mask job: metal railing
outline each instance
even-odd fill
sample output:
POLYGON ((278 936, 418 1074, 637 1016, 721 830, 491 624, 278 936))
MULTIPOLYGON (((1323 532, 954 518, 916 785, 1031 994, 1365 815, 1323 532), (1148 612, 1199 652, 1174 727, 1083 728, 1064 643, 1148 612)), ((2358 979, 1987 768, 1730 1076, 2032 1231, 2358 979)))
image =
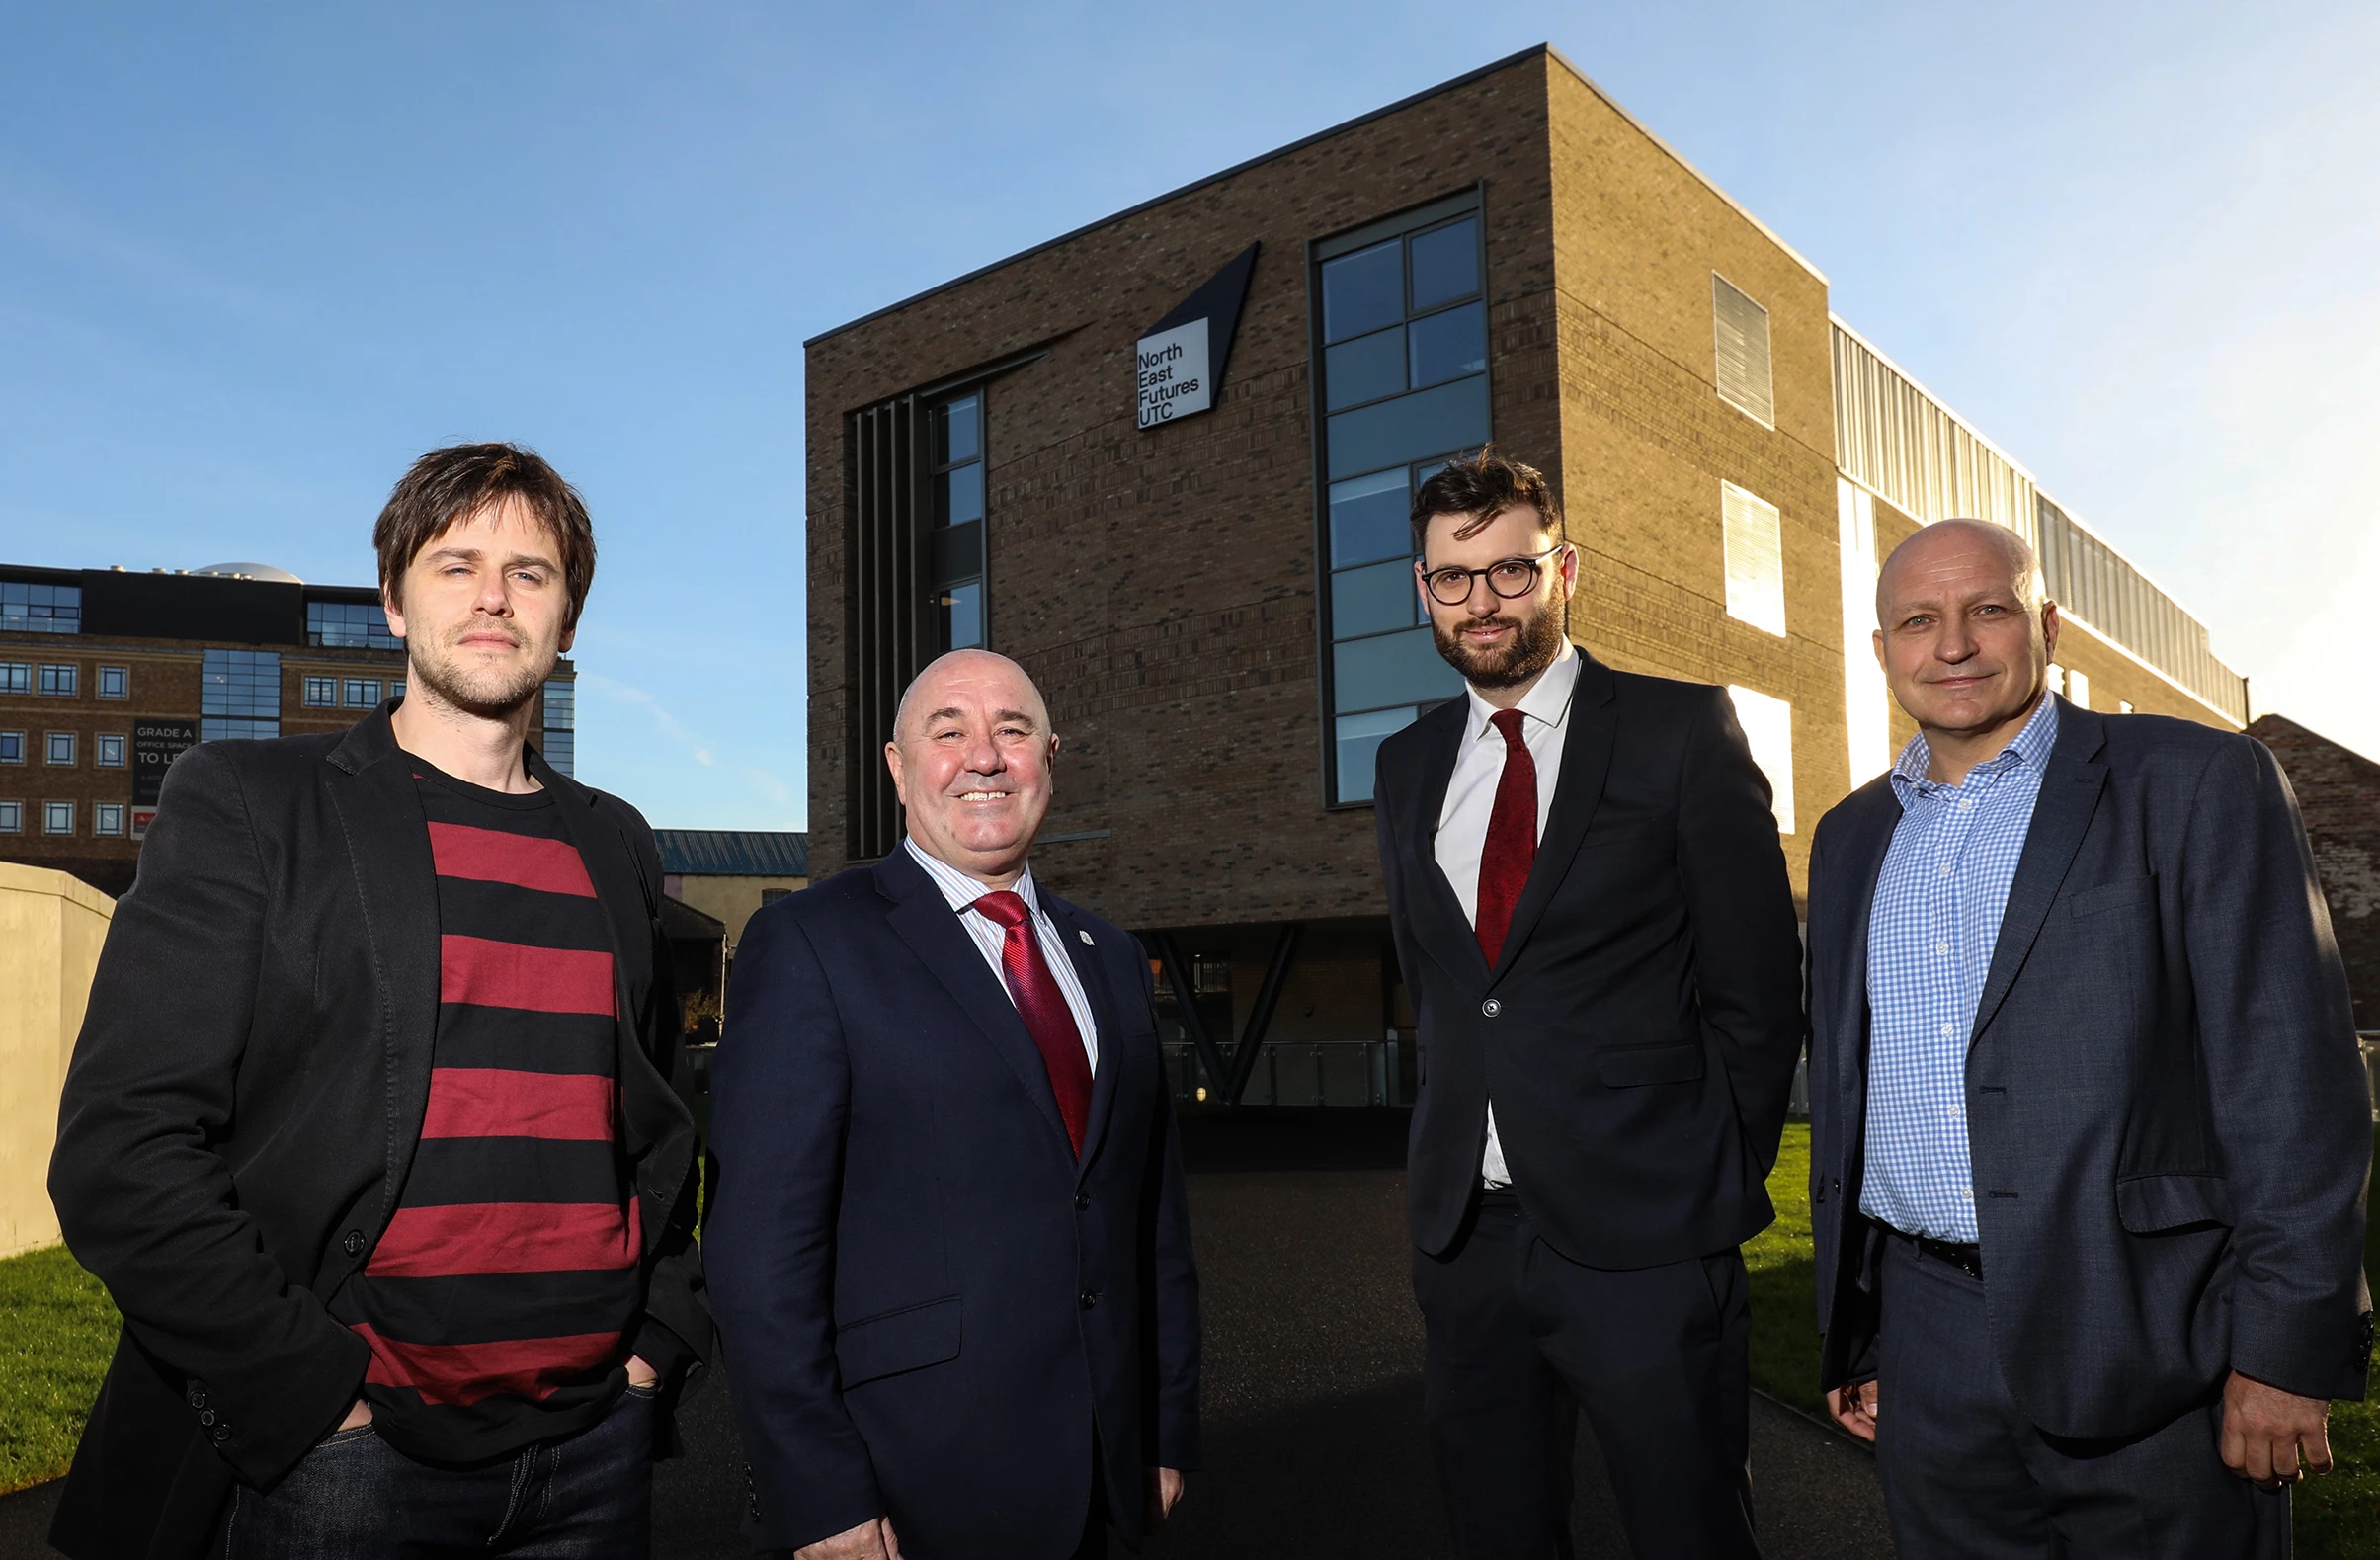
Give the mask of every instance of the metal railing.
MULTIPOLYGON (((1377 1107, 1411 1105, 1412 1037, 1392 1031, 1381 1040, 1267 1041, 1262 1043, 1241 1104, 1302 1107, 1377 1107)), ((1214 1081, 1205 1076, 1194 1045, 1186 1040, 1163 1043, 1168 1075, 1177 1101, 1186 1104, 1212 1100, 1220 1095, 1214 1081)))

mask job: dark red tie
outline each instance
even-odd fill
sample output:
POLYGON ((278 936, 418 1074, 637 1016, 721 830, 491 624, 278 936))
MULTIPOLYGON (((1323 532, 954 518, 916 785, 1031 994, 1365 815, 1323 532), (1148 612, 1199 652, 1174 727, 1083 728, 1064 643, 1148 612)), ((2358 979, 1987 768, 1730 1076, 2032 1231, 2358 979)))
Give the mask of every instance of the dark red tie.
POLYGON ((1535 852, 1538 797, 1535 766, 1521 734, 1523 715, 1519 709, 1504 709, 1490 717, 1506 742, 1506 755, 1482 851, 1474 929, 1490 970, 1497 966, 1515 908, 1526 882, 1535 852))
POLYGON ((1093 1084, 1087 1052, 1072 1012, 1045 959, 1027 904, 1013 891, 993 891, 969 906, 1005 928, 1002 960, 1006 983, 1017 1008, 1044 1061, 1059 1110, 1075 1154, 1081 1151, 1093 1084))

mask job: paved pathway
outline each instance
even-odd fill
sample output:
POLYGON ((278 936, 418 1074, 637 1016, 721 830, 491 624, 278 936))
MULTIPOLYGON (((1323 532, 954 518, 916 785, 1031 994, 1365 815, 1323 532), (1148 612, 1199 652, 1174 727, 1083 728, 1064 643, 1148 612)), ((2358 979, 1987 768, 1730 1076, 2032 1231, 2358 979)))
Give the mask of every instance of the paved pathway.
MULTIPOLYGON (((1205 1291, 1207 1463, 1174 1524, 1150 1545, 1150 1560, 1432 1560, 1452 1553, 1421 1430, 1420 1322, 1409 1293, 1397 1123, 1358 1112, 1331 1112, 1327 1120, 1252 1111, 1249 1118, 1189 1124, 1193 1225, 1205 1291)), ((1753 1460, 1763 1544, 1770 1560, 1863 1560, 1890 1555, 1871 1456, 1776 1404, 1755 1399, 1753 1460)), ((655 1554, 663 1560, 740 1560, 747 1553, 735 1531, 742 1478, 724 1393, 714 1377, 690 1394, 683 1420, 692 1454, 663 1466, 656 1483, 655 1554)), ((1580 1556, 1625 1556, 1593 1438, 1582 1433, 1576 1533, 1580 1556)), ((52 1496, 43 1489, 0 1501, 0 1560, 50 1553, 39 1540, 52 1496)))

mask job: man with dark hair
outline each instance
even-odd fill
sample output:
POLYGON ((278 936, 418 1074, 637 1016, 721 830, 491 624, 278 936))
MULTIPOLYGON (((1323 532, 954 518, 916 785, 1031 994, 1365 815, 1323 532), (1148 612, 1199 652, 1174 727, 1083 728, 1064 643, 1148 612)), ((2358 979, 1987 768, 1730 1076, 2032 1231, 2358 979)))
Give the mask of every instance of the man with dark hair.
POLYGON ((2365 1393, 2373 1312, 2361 1265, 2372 1122, 2344 975, 2289 784, 2266 747, 2249 737, 2167 716, 2099 714, 2060 698, 2048 681, 2062 626, 2030 545, 2003 527, 1960 518, 1923 528, 1893 550, 1878 578, 1875 648, 1897 701, 1919 727, 1892 770, 1838 804, 1817 827, 1810 875, 1812 1201, 1823 1388, 1845 1427, 1874 1442, 1896 1545, 1904 1555, 2284 1557, 2289 1551, 2289 1483, 2329 1469, 2328 1403, 2365 1393))
POLYGON ((649 1549, 650 1459, 671 1437, 659 1414, 711 1342, 694 1246, 695 1126, 670 1082, 682 1029, 654 909, 661 873, 650 831, 631 807, 559 775, 525 742, 540 689, 572 635, 595 565, 592 534, 580 498, 540 457, 512 446, 479 444, 425 454, 397 486, 375 529, 385 611, 408 649, 408 689, 344 734, 203 744, 171 768, 135 886, 118 905, 64 1091, 49 1186, 70 1249, 109 1286, 125 1324, 58 1508, 50 1540, 69 1555, 341 1560, 464 1552, 641 1558, 649 1549))
POLYGON ((1381 744, 1374 797, 1396 953, 1419 1014, 1422 1076, 1407 1169, 1416 1292, 1426 1321, 1425 1413, 1460 1554, 1485 1560, 1571 1554, 1569 1471, 1579 1407, 1595 1426, 1633 1550, 1642 1556, 1751 1556, 1747 1274, 1738 1247, 1773 1218, 1765 1192, 1802 1038, 1798 930, 1767 787, 1720 689, 1612 671, 1571 645, 1566 622, 1580 560, 1540 473, 1488 452, 1449 464, 1420 486, 1413 507, 1417 575, 1440 654, 1464 676, 1468 691, 1381 744))

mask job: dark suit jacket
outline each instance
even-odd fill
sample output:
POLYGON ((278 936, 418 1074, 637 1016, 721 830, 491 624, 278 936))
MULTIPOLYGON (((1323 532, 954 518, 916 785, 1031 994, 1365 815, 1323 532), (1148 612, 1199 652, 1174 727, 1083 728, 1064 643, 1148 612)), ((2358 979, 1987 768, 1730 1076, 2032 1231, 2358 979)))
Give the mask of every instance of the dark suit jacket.
POLYGON ((1421 1090, 1413 1122, 1407 1179, 1413 1239, 1435 1256, 1454 1242, 1478 1182, 1490 1096, 1517 1194, 1549 1243, 1572 1261, 1608 1270, 1656 1266, 1736 1246, 1773 1218, 1764 1180, 1774 1161, 1803 1033, 1797 924, 1769 793, 1721 689, 1612 671, 1583 656, 1553 805, 1496 968, 1491 971, 1435 854, 1435 833, 1468 714, 1466 699, 1443 704, 1380 745, 1374 797, 1397 956, 1420 1021, 1421 1090))
MULTIPOLYGON (((1997 1361, 2015 1401, 2041 1429, 2070 1437, 2123 1437, 2162 1426, 2217 1388, 2230 1369, 2306 1396, 2361 1397, 2371 1325, 2360 1264, 2373 1128, 2343 974, 2293 797, 2271 754, 2256 740, 2169 717, 2099 715, 2065 702, 1976 1017, 1966 1064, 1968 1127, 1990 1326, 1997 1361)), ((1810 890, 1812 1194, 1824 1387, 1872 1374, 1876 1301, 1864 1273, 1873 1236, 1858 1212, 1866 1107, 1868 928, 1875 885, 1902 808, 1882 776, 1828 813, 1815 838, 1810 890)))
MULTIPOLYGON (((369 1355, 363 1341, 329 1315, 325 1301, 368 1258, 403 1188, 426 1108, 440 998, 440 922, 427 823, 388 719, 395 700, 342 734, 202 744, 171 767, 134 886, 118 904, 65 1085, 49 1187, 70 1250, 108 1286, 126 1323, 58 1506, 51 1542, 90 1560, 200 1555, 234 1479, 268 1488, 330 1431, 357 1393, 369 1355)), ((681 1031, 655 913, 660 870, 650 832, 631 807, 559 775, 532 754, 531 770, 551 791, 613 924, 621 1010, 622 1131, 642 1208, 648 1299, 634 1349, 667 1370, 708 1354, 711 1337, 692 1236, 695 1127, 669 1082, 681 1031)))
POLYGON ((1099 1034, 1094 1090, 1080 1162, 1069 1145, 1042 1060, 1008 994, 931 879, 903 848, 759 911, 740 944, 713 1080, 713 1139, 719 1170, 704 1242, 753 1491, 746 1535, 759 1547, 798 1547, 889 1513, 908 1555, 1036 1559, 1069 1554, 1083 1532, 1097 1450, 1111 1516, 1128 1542, 1140 1538, 1143 1465, 1192 1468, 1198 1459, 1196 1289, 1171 1102, 1159 1053, 1147 961, 1133 937, 1040 889, 1090 998, 1099 1034))

